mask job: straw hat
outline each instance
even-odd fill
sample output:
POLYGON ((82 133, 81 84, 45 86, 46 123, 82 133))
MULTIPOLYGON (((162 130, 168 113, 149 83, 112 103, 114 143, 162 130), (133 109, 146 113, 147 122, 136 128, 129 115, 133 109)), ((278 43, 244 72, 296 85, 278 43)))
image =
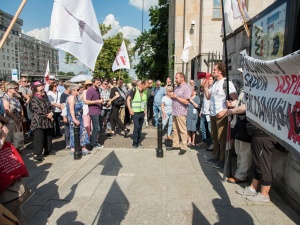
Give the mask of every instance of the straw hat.
POLYGON ((93 84, 92 81, 88 80, 86 80, 84 84, 85 85, 93 84))

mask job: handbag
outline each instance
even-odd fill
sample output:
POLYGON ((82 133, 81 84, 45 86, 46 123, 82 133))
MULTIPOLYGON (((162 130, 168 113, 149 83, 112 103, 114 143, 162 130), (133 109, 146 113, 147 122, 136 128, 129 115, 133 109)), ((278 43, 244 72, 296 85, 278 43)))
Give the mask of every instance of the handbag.
POLYGON ((121 96, 118 97, 118 98, 114 100, 113 104, 116 106, 120 106, 124 105, 125 101, 123 97, 121 96))
POLYGON ((13 145, 16 147, 14 148, 20 149, 24 147, 24 134, 22 126, 19 126, 15 124, 15 131, 13 133, 13 145))
POLYGON ((7 188, 11 186, 14 182, 18 180, 22 177, 26 177, 29 176, 28 172, 24 163, 20 155, 16 149, 14 145, 13 145, 9 142, 5 142, 0 151, 0 193, 4 192, 7 188))

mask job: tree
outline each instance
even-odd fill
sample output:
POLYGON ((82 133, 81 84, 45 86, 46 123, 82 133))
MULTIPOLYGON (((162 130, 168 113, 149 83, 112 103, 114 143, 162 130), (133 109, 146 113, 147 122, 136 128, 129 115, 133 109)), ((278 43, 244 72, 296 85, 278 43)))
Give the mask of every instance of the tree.
POLYGON ((137 76, 140 78, 162 79, 165 80, 168 75, 169 68, 168 57, 168 28, 169 6, 169 0, 159 0, 158 6, 152 7, 149 9, 150 15, 150 20, 152 28, 148 31, 144 31, 136 40, 136 44, 133 49, 137 54, 140 60, 138 64, 135 67, 137 76))

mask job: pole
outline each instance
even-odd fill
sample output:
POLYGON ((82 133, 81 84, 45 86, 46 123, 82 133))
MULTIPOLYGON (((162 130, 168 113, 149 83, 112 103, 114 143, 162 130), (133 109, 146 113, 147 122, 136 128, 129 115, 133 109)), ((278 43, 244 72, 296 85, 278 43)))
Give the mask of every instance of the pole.
MULTIPOLYGON (((223 0, 221 0, 222 8, 223 25, 224 43, 225 56, 226 72, 227 91, 226 95, 227 97, 228 102, 230 98, 229 93, 229 80, 228 69, 227 44, 226 29, 225 20, 224 5, 223 0)), ((228 133, 229 132, 230 134, 230 130, 231 129, 227 129, 227 138, 226 150, 225 152, 227 153, 225 157, 225 163, 224 168, 223 181, 225 181, 227 172, 227 167, 229 167, 228 173, 230 178, 232 175, 232 168, 230 144, 230 136, 228 133), (229 137, 229 141, 228 139, 228 135, 229 137), (228 162, 228 166, 227 164, 228 162)), ((231 120, 228 116, 228 125, 226 125, 230 128, 230 124, 231 120)))
POLYGON ((163 158, 162 140, 162 117, 160 117, 158 121, 157 132, 157 145, 156 156, 159 158, 163 158))
POLYGON ((4 35, 1 41, 0 42, 0 49, 1 49, 3 45, 10 33, 13 27, 21 12, 27 1, 28 0, 23 0, 20 5, 20 6, 17 11, 11 22, 9 26, 4 34, 4 35))
POLYGON ((143 24, 144 10, 144 0, 143 0, 142 9, 142 34, 143 32, 143 24))
POLYGON ((80 143, 80 127, 78 126, 74 126, 74 143, 75 147, 74 156, 74 160, 78 160, 82 158, 82 151, 80 143))
POLYGON ((249 39, 250 37, 250 32, 245 18, 244 11, 240 2, 240 0, 237 0, 240 11, 243 19, 243 24, 248 37, 249 39))

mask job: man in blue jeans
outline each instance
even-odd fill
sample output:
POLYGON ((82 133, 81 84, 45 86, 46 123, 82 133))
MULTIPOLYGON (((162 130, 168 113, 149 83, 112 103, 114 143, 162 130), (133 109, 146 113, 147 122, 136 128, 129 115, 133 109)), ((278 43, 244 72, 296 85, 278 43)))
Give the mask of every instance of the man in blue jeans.
POLYGON ((91 136, 91 144, 93 149, 97 149, 105 147, 104 146, 97 143, 98 135, 99 130, 100 132, 100 127, 101 107, 102 102, 103 104, 103 99, 101 98, 99 89, 101 84, 100 79, 95 77, 94 77, 92 81, 93 85, 90 89, 87 90, 85 104, 88 104, 89 108, 89 112, 88 115, 90 116, 92 123, 93 128, 91 136))
POLYGON ((161 110, 161 101, 164 95, 165 97, 166 93, 166 89, 163 87, 161 87, 161 81, 159 80, 156 81, 156 86, 153 90, 152 94, 154 95, 153 110, 155 121, 155 126, 156 128, 158 124, 158 120, 162 113, 161 110))

